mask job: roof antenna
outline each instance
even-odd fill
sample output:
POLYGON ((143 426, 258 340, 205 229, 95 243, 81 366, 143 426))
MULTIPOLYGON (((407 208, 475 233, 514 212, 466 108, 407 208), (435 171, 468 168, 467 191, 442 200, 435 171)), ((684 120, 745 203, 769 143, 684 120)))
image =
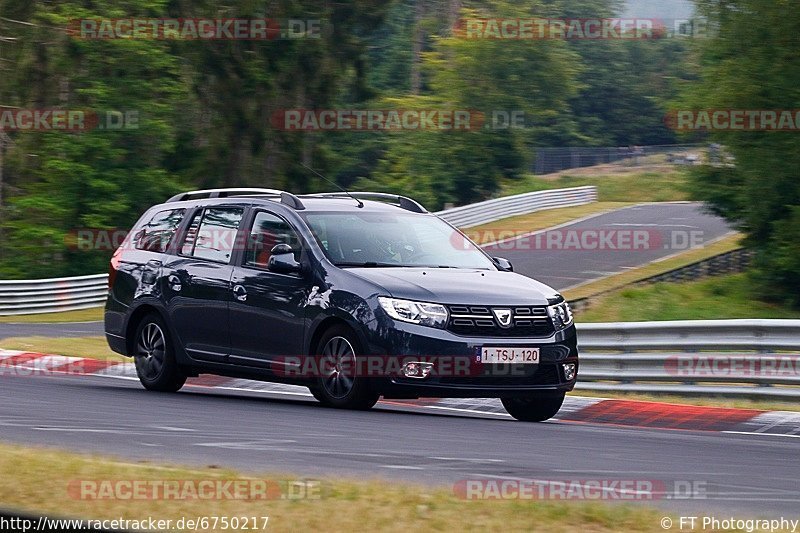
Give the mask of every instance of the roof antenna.
POLYGON ((300 161, 300 165, 313 173, 328 183, 339 189, 349 197, 357 202, 359 208, 363 208, 364 204, 361 200, 355 197, 349 192, 345 189, 333 181, 327 178, 323 175, 317 171, 301 162, 300 161))

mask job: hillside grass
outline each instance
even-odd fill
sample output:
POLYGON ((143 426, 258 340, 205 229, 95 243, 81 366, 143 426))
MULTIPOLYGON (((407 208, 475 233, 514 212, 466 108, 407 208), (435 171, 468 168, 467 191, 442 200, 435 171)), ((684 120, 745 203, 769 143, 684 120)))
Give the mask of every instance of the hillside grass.
POLYGON ((628 168, 615 166, 592 167, 587 169, 575 169, 556 174, 543 176, 525 175, 522 179, 505 183, 497 197, 535 191, 576 187, 592 185, 597 186, 599 202, 626 202, 631 203, 685 201, 690 200, 687 184, 688 175, 685 169, 663 165, 650 167, 632 167, 628 168))
POLYGON ((664 282, 646 286, 624 288, 595 298, 590 309, 577 313, 576 318, 579 322, 621 322, 685 320, 740 319, 800 319, 800 310, 758 300, 747 273, 711 277, 697 281, 676 283, 664 282))

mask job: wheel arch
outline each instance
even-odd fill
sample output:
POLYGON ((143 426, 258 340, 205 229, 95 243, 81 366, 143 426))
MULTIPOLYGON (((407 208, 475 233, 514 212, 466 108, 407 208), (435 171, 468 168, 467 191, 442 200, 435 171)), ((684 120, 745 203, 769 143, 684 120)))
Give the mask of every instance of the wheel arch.
POLYGON ((345 318, 337 315, 333 315, 324 318, 314 327, 307 346, 306 350, 308 354, 313 354, 316 350, 320 340, 326 331, 335 326, 344 326, 352 332, 362 350, 367 346, 365 337, 353 323, 345 318))
POLYGON ((169 328, 169 323, 166 316, 158 307, 148 303, 143 303, 134 309, 131 313, 126 325, 125 334, 127 355, 132 357, 134 346, 136 331, 144 317, 150 314, 155 314, 159 316, 169 328))

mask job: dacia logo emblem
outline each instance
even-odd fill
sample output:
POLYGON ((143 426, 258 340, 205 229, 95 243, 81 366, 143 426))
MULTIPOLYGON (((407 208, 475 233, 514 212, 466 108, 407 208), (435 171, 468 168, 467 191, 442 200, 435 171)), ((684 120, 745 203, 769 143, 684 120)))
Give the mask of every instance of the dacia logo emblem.
POLYGON ((500 327, 505 328, 510 328, 512 324, 512 313, 510 309, 493 309, 493 313, 500 327))

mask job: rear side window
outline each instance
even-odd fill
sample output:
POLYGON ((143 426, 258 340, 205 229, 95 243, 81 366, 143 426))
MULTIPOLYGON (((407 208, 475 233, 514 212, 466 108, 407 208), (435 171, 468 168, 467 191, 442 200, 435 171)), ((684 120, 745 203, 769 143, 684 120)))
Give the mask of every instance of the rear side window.
POLYGON ((140 229, 136 236, 135 247, 136 249, 160 253, 164 253, 167 249, 171 240, 174 236, 177 228, 183 219, 185 214, 185 209, 177 209, 175 210, 167 210, 156 213, 151 220, 140 229))
POLYGON ((208 208, 194 215, 187 232, 181 248, 181 254, 223 263, 228 263, 235 246, 237 234, 244 212, 242 208, 208 208))

